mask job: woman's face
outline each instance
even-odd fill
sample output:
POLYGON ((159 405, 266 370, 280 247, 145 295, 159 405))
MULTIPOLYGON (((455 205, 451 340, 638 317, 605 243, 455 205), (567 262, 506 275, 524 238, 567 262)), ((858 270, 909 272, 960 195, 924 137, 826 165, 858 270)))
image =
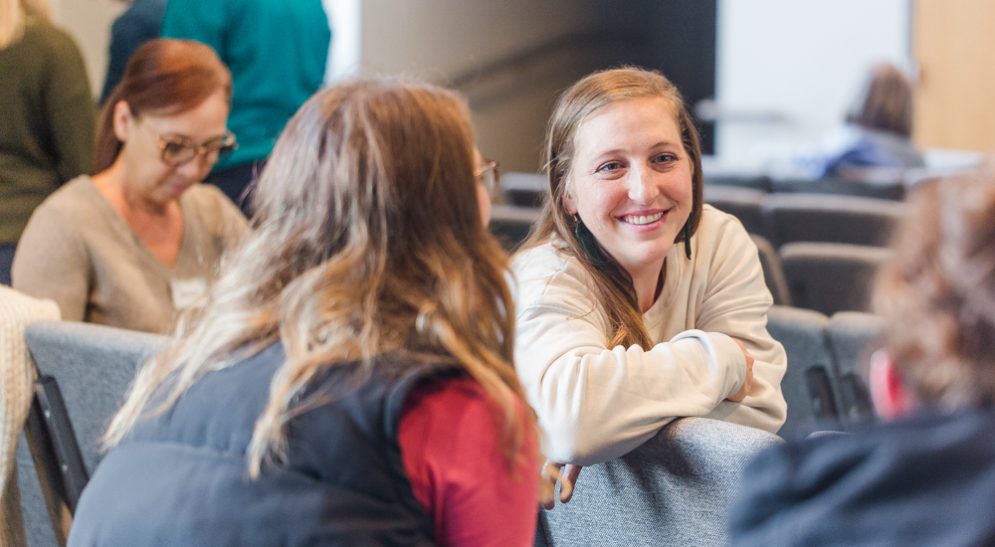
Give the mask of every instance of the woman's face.
POLYGON ((673 108, 667 99, 655 97, 622 100, 600 108, 580 124, 574 136, 574 159, 567 176, 564 206, 569 215, 577 214, 607 252, 634 277, 659 273, 663 261, 688 218, 692 208, 692 162, 682 144, 680 131, 673 108))
POLYGON ((131 114, 125 102, 119 103, 115 113, 115 129, 119 139, 124 142, 121 153, 124 157, 127 189, 147 201, 161 205, 177 199, 187 188, 203 180, 218 159, 217 146, 226 136, 226 125, 229 108, 224 92, 220 90, 192 109, 175 114, 159 115, 149 112, 136 119, 131 114), (165 162, 163 156, 163 146, 195 147, 202 146, 190 160, 179 164, 165 162))

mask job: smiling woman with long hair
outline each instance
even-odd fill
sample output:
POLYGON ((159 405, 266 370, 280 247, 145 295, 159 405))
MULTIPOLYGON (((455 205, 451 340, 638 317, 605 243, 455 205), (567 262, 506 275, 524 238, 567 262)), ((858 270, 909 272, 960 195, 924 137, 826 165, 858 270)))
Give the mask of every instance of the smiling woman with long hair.
POLYGON ((635 68, 624 68, 593 73, 561 94, 549 124, 545 149, 550 190, 537 228, 513 262, 517 280, 516 366, 548 441, 544 452, 554 463, 587 465, 621 456, 646 441, 677 416, 704 416, 776 432, 787 413, 779 382, 786 369, 785 351, 766 331, 766 313, 773 301, 764 283, 757 250, 737 219, 702 203, 701 153, 696 129, 677 88, 659 73, 635 68))
POLYGON ((476 164, 468 108, 456 94, 430 85, 390 80, 359 80, 330 87, 307 102, 284 130, 254 192, 254 230, 227 265, 204 308, 178 331, 175 345, 144 368, 106 436, 112 448, 81 499, 71 544, 277 545, 532 545, 538 484, 535 430, 513 367, 513 303, 506 283, 507 257, 485 227, 482 168, 476 164))

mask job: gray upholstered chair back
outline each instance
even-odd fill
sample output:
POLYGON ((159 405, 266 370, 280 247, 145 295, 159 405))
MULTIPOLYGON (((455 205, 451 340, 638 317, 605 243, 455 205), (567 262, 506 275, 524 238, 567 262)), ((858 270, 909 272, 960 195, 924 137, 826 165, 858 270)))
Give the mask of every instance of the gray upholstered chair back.
POLYGON ((755 453, 782 441, 778 436, 760 430, 704 418, 684 418, 671 423, 656 436, 625 456, 605 463, 584 468, 571 501, 548 511, 541 511, 537 545, 578 547, 616 545, 693 545, 698 546, 727 545, 726 512, 746 464, 755 453))
POLYGON ((791 301, 794 306, 818 311, 827 315, 842 311, 868 311, 874 279, 879 268, 891 255, 891 251, 885 248, 829 243, 791 243, 780 248, 780 255, 791 296, 791 301))
POLYGON ((757 248, 760 261, 766 284, 772 296, 775 305, 792 305, 792 300, 784 268, 779 255, 771 243, 764 237, 754 234, 750 236, 757 248))
POLYGON ((866 366, 871 353, 876 349, 874 343, 883 330, 884 320, 880 317, 869 313, 855 312, 838 312, 830 318, 828 326, 829 345, 836 364, 839 381, 838 395, 841 418, 846 422, 852 423, 874 419, 874 415, 866 385, 866 366))
MULTIPOLYGON (((59 321, 46 321, 32 324, 26 328, 25 337, 29 349, 41 373, 55 377, 59 384, 87 468, 91 474, 100 460, 99 440, 114 413, 118 409, 137 370, 144 360, 166 343, 166 337, 90 324, 59 321)), ((27 535, 30 546, 57 545, 51 526, 30 453, 22 441, 18 449, 17 462, 27 535)))
POLYGON ((829 319, 826 315, 815 311, 783 306, 773 306, 768 313, 768 330, 773 338, 784 346, 787 356, 787 370, 781 384, 782 392, 787 403, 787 420, 780 432, 785 438, 803 436, 817 430, 838 428, 838 418, 835 367, 828 344, 827 331, 829 319))
POLYGON ((760 190, 742 187, 705 184, 703 189, 705 202, 717 208, 738 218, 749 233, 763 235, 765 228, 762 209, 763 200, 767 194, 760 190))
POLYGON ((889 244, 892 230, 904 214, 905 203, 871 198, 810 194, 770 194, 764 199, 763 210, 767 236, 777 247, 792 242, 828 242, 875 246, 885 246, 889 244))

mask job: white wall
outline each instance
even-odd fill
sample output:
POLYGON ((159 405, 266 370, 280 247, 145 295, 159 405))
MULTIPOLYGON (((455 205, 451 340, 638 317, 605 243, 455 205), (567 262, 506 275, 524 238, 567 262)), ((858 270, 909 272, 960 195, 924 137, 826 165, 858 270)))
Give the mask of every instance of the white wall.
POLYGON ((841 121, 852 99, 858 92, 866 69, 875 62, 886 60, 910 69, 910 0, 719 0, 717 64, 717 101, 730 120, 718 124, 715 152, 726 164, 757 166, 799 144, 815 140, 841 121))

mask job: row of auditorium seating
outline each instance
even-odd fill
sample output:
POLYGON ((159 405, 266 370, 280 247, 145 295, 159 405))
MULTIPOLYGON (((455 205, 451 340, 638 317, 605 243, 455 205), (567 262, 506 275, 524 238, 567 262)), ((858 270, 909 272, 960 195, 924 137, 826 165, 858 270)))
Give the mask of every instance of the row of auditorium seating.
POLYGON ((828 316, 816 311, 784 306, 773 306, 768 314, 768 329, 773 338, 782 343, 786 350, 789 366, 781 385, 788 407, 788 418, 780 434, 786 438, 800 436, 819 430, 840 430, 874 418, 864 378, 866 363, 883 328, 883 322, 878 316, 860 312, 841 312, 828 316))
MULTIPOLYGON (((776 437, 757 430, 706 419, 683 419, 664 429, 658 436, 624 458, 588 469, 573 503, 542 515, 539 538, 548 545, 574 545, 579 537, 590 538, 668 538, 682 544, 697 537, 707 544, 723 544, 724 532, 719 523, 747 455, 778 441, 776 437), (605 499, 618 499, 620 490, 631 505, 626 509, 604 505, 605 499), (715 514, 713 520, 699 518, 701 512, 715 514)), ((67 519, 78 491, 72 489, 94 471, 100 459, 99 439, 142 361, 168 341, 165 337, 82 323, 53 321, 33 323, 25 331, 27 345, 41 373, 57 378, 76 437, 57 445, 77 448, 85 474, 70 481, 53 461, 65 461, 65 453, 58 457, 38 420, 30 420, 16 458, 29 545, 56 545, 64 543, 67 519), (44 488, 40 488, 36 464, 40 470, 44 488)), ((840 313, 830 317, 811 311, 776 305, 770 312, 768 327, 773 337, 784 344, 790 365, 781 386, 788 404, 788 418, 781 435, 794 436, 822 429, 839 429, 870 416, 868 400, 859 371, 870 344, 882 328, 879 319, 866 313, 840 313)))

